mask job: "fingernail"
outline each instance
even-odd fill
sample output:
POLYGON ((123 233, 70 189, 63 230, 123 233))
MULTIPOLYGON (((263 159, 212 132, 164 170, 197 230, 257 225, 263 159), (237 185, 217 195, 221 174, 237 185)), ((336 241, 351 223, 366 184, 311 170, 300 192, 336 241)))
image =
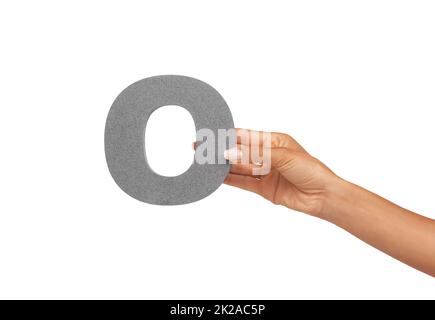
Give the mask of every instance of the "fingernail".
POLYGON ((235 147, 224 151, 224 158, 231 161, 238 160, 239 160, 242 158, 242 154, 241 150, 239 150, 235 147))

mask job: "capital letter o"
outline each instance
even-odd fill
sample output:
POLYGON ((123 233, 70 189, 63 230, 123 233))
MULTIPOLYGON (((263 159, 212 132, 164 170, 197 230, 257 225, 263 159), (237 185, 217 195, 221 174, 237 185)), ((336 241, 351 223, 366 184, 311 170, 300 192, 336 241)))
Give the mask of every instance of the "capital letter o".
POLYGON ((152 170, 147 162, 145 146, 145 128, 151 113, 160 107, 168 105, 177 105, 183 107, 189 111, 195 123, 196 132, 204 128, 212 130, 217 138, 219 129, 232 129, 234 125, 230 110, 221 95, 209 85, 199 80, 185 76, 165 75, 147 78, 134 83, 121 92, 112 105, 107 118, 105 130, 105 152, 107 164, 112 177, 121 189, 135 199, 151 204, 166 205, 174 205, 190 203, 202 199, 216 190, 223 182, 229 171, 229 163, 221 164, 223 155, 216 154, 216 164, 199 164, 194 161, 188 170, 179 176, 167 177, 159 175, 152 170))

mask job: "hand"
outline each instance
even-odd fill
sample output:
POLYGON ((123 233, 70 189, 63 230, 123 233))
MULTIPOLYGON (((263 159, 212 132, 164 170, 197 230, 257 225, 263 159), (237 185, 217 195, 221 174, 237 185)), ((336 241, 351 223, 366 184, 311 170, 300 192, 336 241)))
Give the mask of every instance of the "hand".
POLYGON ((264 148, 265 144, 261 145, 264 160, 270 155, 270 171, 263 175, 255 175, 253 170, 259 167, 254 161, 246 161, 252 145, 246 142, 246 135, 251 135, 252 131, 237 129, 237 148, 226 151, 225 155, 232 165, 230 173, 225 182, 230 185, 257 193, 274 203, 319 217, 331 222, 353 234, 362 240, 403 262, 435 277, 435 220, 422 216, 398 206, 377 195, 338 177, 321 162, 309 154, 292 138, 285 134, 256 132, 260 137, 254 147, 259 147, 265 136, 271 139, 269 148, 264 148))
POLYGON ((325 197, 332 182, 339 179, 332 171, 302 148, 293 138, 286 134, 280 133, 270 133, 270 160, 271 168, 270 172, 264 175, 253 175, 253 169, 260 166, 251 162, 242 164, 243 154, 250 151, 252 141, 244 138, 252 133, 259 134, 260 145, 266 133, 241 129, 237 129, 237 152, 230 150, 226 153, 226 157, 232 164, 230 173, 225 181, 226 184, 238 187, 261 195, 275 204, 283 205, 289 208, 317 216, 321 213, 325 197), (244 139, 250 141, 248 144, 243 144, 244 139))

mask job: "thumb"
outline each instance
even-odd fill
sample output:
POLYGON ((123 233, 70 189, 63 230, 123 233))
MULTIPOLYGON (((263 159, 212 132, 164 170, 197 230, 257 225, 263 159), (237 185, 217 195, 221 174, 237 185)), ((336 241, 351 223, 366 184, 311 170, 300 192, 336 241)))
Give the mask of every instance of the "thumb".
POLYGON ((294 151, 286 148, 272 148, 268 150, 264 150, 263 157, 263 162, 268 161, 271 167, 279 171, 288 169, 292 167, 300 156, 300 154, 298 151, 294 151))
MULTIPOLYGON (((286 148, 272 148, 269 153, 270 159, 270 163, 272 167, 278 170, 285 168, 294 161, 296 156, 296 152, 294 152, 286 148)), ((268 157, 267 154, 264 158, 266 159, 268 157)))

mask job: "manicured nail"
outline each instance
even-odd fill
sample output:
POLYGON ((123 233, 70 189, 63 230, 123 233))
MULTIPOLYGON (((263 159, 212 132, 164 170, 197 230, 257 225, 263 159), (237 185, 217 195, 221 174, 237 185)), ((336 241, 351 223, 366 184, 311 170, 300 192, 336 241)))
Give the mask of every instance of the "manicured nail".
POLYGON ((242 158, 242 154, 241 150, 239 150, 235 147, 224 151, 224 158, 231 161, 239 160, 242 158))

